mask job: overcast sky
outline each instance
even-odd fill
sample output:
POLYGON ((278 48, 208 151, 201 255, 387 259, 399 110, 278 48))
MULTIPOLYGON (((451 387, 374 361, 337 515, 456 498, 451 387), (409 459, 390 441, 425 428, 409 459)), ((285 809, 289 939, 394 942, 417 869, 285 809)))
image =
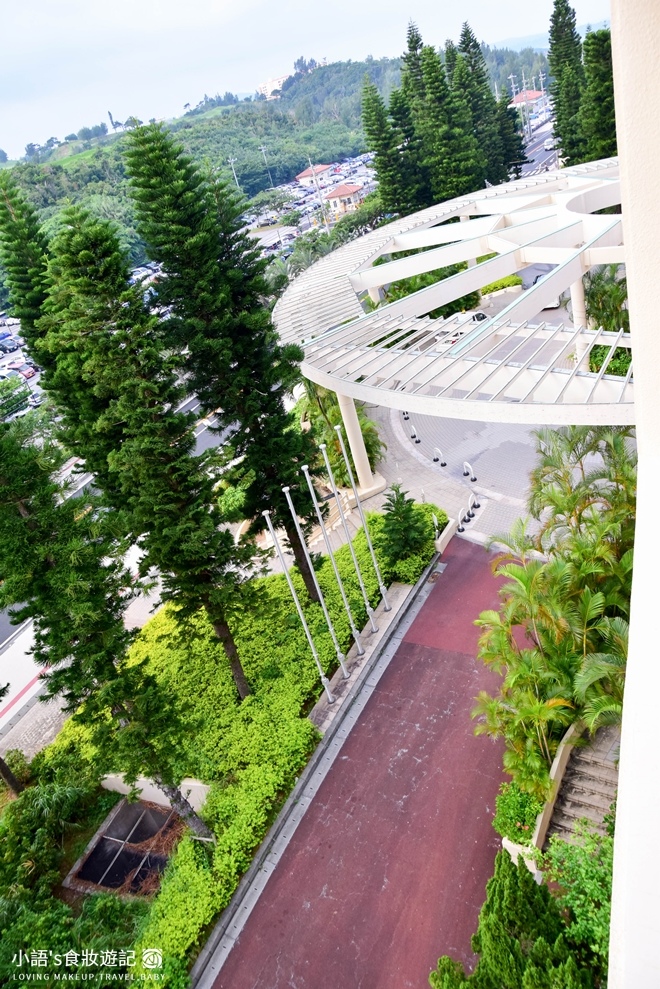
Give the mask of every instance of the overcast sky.
MULTIPOLYGON (((503 39, 546 32, 554 0, 466 0, 462 3, 444 3, 438 0, 331 0, 175 0, 0 0, 3 46, 0 61, 0 145, 12 158, 22 155, 27 142, 43 143, 51 136, 60 137, 106 119, 108 110, 120 121, 133 114, 144 120, 180 115, 184 105, 225 91, 253 93, 259 83, 291 71, 294 60, 301 55, 330 61, 399 55, 403 51, 407 23, 412 18, 419 26, 425 43, 440 45, 449 37, 457 41, 462 22, 467 19, 479 39, 494 45, 503 39)), ((573 0, 578 25, 609 20, 609 0, 573 0)))

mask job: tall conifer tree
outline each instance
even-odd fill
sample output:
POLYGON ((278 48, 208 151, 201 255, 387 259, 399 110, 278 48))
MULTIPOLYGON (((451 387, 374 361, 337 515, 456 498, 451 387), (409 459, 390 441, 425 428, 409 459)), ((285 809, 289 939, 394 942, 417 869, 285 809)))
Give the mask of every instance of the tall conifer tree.
POLYGON ((47 354, 41 352, 35 325, 41 314, 47 287, 46 271, 48 260, 48 246, 35 209, 18 187, 8 171, 0 171, 0 259, 7 273, 10 302, 14 315, 21 320, 21 329, 34 355, 45 366, 49 359, 47 354))
POLYGON ((485 178, 492 184, 498 184, 508 178, 500 132, 497 108, 497 102, 491 89, 487 67, 479 42, 466 21, 460 35, 458 50, 463 58, 463 63, 468 72, 464 80, 463 73, 456 81, 452 70, 452 88, 464 86, 471 112, 474 134, 486 161, 485 178))
POLYGON ((194 415, 176 411, 187 394, 177 379, 176 361, 167 354, 161 321, 148 311, 141 286, 129 286, 129 263, 110 224, 72 207, 64 215, 64 225, 52 245, 51 288, 39 329, 46 332, 45 344, 57 358, 53 379, 58 405, 64 415, 63 436, 75 435, 79 453, 94 470, 96 481, 110 503, 122 514, 125 529, 145 552, 144 565, 156 567, 164 583, 164 597, 176 600, 178 615, 204 608, 227 656, 241 698, 250 692, 231 631, 229 617, 237 606, 256 551, 248 541, 237 544, 219 512, 210 462, 212 454, 192 455, 194 415))
POLYGON ((422 66, 422 57, 423 41, 417 25, 411 20, 408 25, 406 50, 402 56, 402 88, 408 98, 409 104, 424 100, 425 88, 422 66))
POLYGON ((613 79, 611 36, 610 30, 600 30, 586 34, 583 48, 585 77, 586 84, 582 97, 579 114, 579 123, 585 145, 585 156, 587 160, 595 160, 617 155, 617 147, 613 79))
MULTIPOLYGON (((463 94, 456 88, 450 89, 442 62, 434 48, 425 45, 422 54, 422 62, 426 96, 423 118, 419 125, 424 127, 424 146, 434 200, 439 201, 468 193, 483 184, 484 160, 472 131, 470 112, 463 94)), ((467 70, 461 68, 462 58, 458 55, 455 72, 455 76, 467 70)))
POLYGON ((398 151, 398 159, 401 178, 401 189, 399 211, 407 214, 431 205, 434 201, 425 160, 424 128, 421 124, 424 102, 413 102, 413 91, 404 87, 393 91, 390 97, 389 110, 398 151))
POLYGON ((90 727, 106 771, 121 768, 130 783, 146 771, 196 833, 208 839, 212 834, 178 789, 178 778, 171 768, 171 756, 180 741, 183 729, 169 698, 141 664, 127 662, 126 652, 133 635, 124 626, 124 610, 131 597, 131 577, 121 561, 125 546, 116 536, 114 515, 100 506, 97 498, 71 498, 52 477, 64 460, 64 452, 45 435, 34 434, 30 417, 0 426, 0 607, 14 606, 16 620, 34 619, 35 643, 33 652, 46 684, 46 697, 61 696, 76 719, 90 727))
POLYGON ((267 290, 263 277, 264 263, 244 230, 241 215, 243 204, 225 184, 213 176, 205 176, 164 128, 153 125, 137 129, 131 136, 126 156, 139 231, 147 244, 150 255, 163 266, 163 276, 158 286, 157 305, 167 307, 170 314, 162 323, 168 344, 186 356, 182 365, 189 390, 198 397, 204 411, 216 414, 219 429, 235 429, 229 441, 233 448, 244 495, 244 513, 255 532, 264 528, 263 510, 271 510, 274 524, 285 530, 310 598, 318 601, 313 579, 282 488, 289 486, 305 527, 310 528, 313 510, 299 470, 303 464, 313 462, 314 450, 310 436, 295 429, 283 401, 300 377, 299 364, 304 355, 299 347, 281 345, 263 303, 267 290))
POLYGON ((367 80, 362 90, 362 119, 368 146, 374 154, 374 165, 378 179, 378 191, 385 211, 397 213, 402 209, 403 193, 402 187, 401 164, 395 131, 389 118, 386 106, 374 84, 367 80))
POLYGON ((555 118, 554 131, 561 146, 563 158, 570 164, 580 161, 583 148, 578 121, 579 106, 584 86, 584 74, 582 62, 582 44, 576 28, 575 12, 567 0, 555 0, 550 22, 548 60, 552 80, 550 86, 555 118))
POLYGON ((515 109, 509 107, 510 99, 509 94, 505 91, 502 95, 497 106, 500 137, 502 144, 505 164, 508 176, 518 178, 522 172, 522 166, 526 159, 524 142, 520 130, 519 117, 515 109))

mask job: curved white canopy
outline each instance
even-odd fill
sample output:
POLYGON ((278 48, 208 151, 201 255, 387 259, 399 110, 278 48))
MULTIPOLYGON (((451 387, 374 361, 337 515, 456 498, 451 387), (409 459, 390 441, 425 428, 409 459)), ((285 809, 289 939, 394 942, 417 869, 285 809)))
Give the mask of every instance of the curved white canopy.
POLYGON ((377 229, 349 243, 314 264, 294 280, 274 309, 275 323, 283 342, 300 344, 304 350, 303 374, 317 383, 359 400, 426 414, 489 421, 622 424, 633 422, 632 364, 625 378, 606 373, 616 347, 630 347, 630 335, 533 321, 545 306, 576 282, 594 265, 624 262, 621 214, 595 214, 620 202, 617 158, 512 181, 434 206, 377 229), (540 282, 518 295, 495 317, 476 323, 470 313, 434 320, 429 313, 495 281, 539 262, 555 266, 540 282), (455 275, 368 313, 360 300, 394 281, 495 254, 455 275), (600 372, 590 373, 588 355, 594 345, 608 346, 600 372), (418 253, 392 260, 392 256, 413 250, 418 253))

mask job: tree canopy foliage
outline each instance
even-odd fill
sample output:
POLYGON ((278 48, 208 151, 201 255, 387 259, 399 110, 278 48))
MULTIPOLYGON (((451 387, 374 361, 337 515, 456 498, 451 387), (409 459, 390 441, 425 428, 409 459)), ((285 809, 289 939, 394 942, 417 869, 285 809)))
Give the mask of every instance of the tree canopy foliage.
POLYGON ((629 619, 636 492, 636 457, 629 427, 565 427, 559 430, 540 430, 537 434, 537 464, 531 475, 530 511, 537 524, 535 536, 528 533, 525 519, 519 522, 509 536, 498 536, 493 540, 505 547, 493 566, 496 573, 508 580, 501 588, 501 609, 482 613, 477 623, 483 630, 479 646, 480 659, 504 676, 497 694, 480 693, 472 716, 478 718, 477 733, 505 738, 504 767, 521 789, 545 798, 549 787, 549 772, 558 743, 569 724, 581 719, 593 733, 602 724, 618 723, 621 717, 629 619))
POLYGON ((393 90, 387 102, 370 79, 366 77, 363 92, 363 121, 368 145, 375 154, 374 160, 382 202, 387 209, 404 214, 477 189, 487 181, 491 184, 501 182, 517 171, 524 156, 514 117, 499 107, 492 90, 483 49, 466 22, 457 46, 447 42, 443 59, 434 47, 424 44, 417 26, 411 22, 407 34, 407 47, 402 57, 401 87, 393 90))

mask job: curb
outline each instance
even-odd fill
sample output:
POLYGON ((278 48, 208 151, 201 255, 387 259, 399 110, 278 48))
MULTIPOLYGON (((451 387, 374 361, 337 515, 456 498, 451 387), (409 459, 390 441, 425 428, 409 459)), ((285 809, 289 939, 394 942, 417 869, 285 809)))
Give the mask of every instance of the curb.
POLYGON ((314 796, 334 762, 360 711, 355 709, 361 699, 366 703, 396 651, 386 654, 402 623, 409 617, 411 623, 427 595, 421 595, 430 576, 436 568, 439 557, 437 553, 412 589, 372 655, 360 672, 339 712, 330 725, 317 746, 273 824, 258 849, 251 865, 241 880, 229 904, 224 910, 191 969, 190 976, 190 989, 211 989, 233 944, 239 935, 275 867, 277 861, 286 848, 314 796), (232 940, 217 966, 213 965, 214 956, 226 935, 232 940), (377 676, 366 691, 362 690, 374 672, 377 676), (382 660, 386 660, 379 672, 375 669, 382 660), (270 863, 266 861, 273 854, 277 860, 270 863), (281 847, 273 848, 278 840, 281 847))

